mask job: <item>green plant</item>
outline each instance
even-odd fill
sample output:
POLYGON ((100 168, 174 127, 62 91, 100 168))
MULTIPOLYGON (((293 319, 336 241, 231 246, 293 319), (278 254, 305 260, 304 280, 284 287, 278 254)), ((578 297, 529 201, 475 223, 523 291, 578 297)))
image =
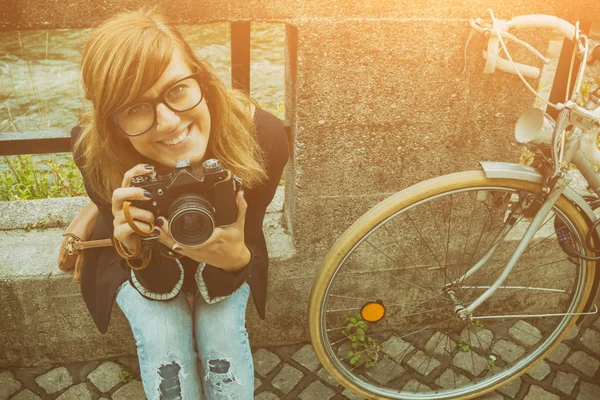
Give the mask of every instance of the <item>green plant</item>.
POLYGON ((475 329, 482 329, 484 328, 484 324, 481 321, 477 320, 471 320, 473 319, 469 320, 469 324, 470 328, 475 329))
POLYGON ((487 361, 486 368, 488 372, 491 372, 495 366, 496 356, 492 354, 491 354, 488 359, 487 361))
POLYGON ((71 197, 84 195, 85 193, 81 175, 70 154, 58 162, 52 154, 46 160, 37 161, 32 155, 22 155, 18 156, 4 156, 5 171, 0 171, 0 200, 7 201, 25 199, 37 199, 59 197, 71 197))
POLYGON ((470 346, 468 344, 461 342, 457 342, 456 346, 460 351, 464 352, 468 352, 470 350, 470 346))
POLYGON ((124 369, 122 369, 119 374, 119 380, 124 383, 126 383, 131 382, 134 378, 134 376, 128 371, 124 369))
POLYGON ((377 363, 379 356, 379 346, 376 340, 366 334, 366 332, 369 326, 362 318, 360 314, 358 314, 354 317, 348 317, 343 320, 345 327, 342 332, 349 340, 353 349, 348 351, 347 355, 350 359, 350 363, 352 366, 356 365, 361 358, 364 359, 364 365, 368 368, 373 366, 377 363))
POLYGON ((35 223, 26 223, 22 230, 29 231, 36 229, 45 229, 50 228, 63 227, 67 225, 61 216, 55 216, 51 214, 53 213, 48 213, 44 220, 39 221, 35 223))

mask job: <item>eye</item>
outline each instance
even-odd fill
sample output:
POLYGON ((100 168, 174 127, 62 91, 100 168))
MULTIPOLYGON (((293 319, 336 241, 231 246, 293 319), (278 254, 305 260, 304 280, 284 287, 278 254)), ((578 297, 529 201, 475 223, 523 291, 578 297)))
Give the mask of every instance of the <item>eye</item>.
POLYGON ((135 116, 147 113, 151 108, 150 104, 146 103, 140 103, 135 105, 134 105, 127 109, 126 111, 126 115, 129 116, 135 116))
POLYGON ((180 95, 184 92, 189 88, 189 85, 185 83, 180 83, 169 89, 168 94, 169 97, 176 97, 180 95))

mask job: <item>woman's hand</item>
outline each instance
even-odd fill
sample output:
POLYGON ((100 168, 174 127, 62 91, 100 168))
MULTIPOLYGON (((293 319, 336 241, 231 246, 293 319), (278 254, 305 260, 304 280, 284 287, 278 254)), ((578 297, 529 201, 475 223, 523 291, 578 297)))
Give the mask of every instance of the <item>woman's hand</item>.
POLYGON ((238 211, 238 217, 235 223, 226 226, 216 227, 209 239, 205 242, 197 246, 185 246, 175 242, 172 238, 165 218, 160 217, 160 222, 157 221, 157 226, 160 231, 160 242, 177 252, 198 262, 203 262, 228 271, 236 271, 241 269, 249 263, 251 258, 251 254, 244 242, 244 235, 245 217, 247 205, 243 195, 243 189, 237 193, 236 200, 238 211))
MULTIPOLYGON (((113 193, 112 200, 112 213, 114 217, 113 224, 114 227, 113 232, 114 237, 122 243, 126 247, 132 251, 135 247, 134 237, 135 233, 125 218, 123 210, 123 202, 128 201, 139 200, 146 201, 150 200, 150 193, 146 192, 141 187, 130 187, 131 177, 148 174, 153 171, 153 167, 149 165, 138 164, 124 174, 121 188, 116 189, 113 193)), ((152 228, 155 218, 152 212, 146 210, 131 206, 130 209, 131 216, 139 229, 143 231, 148 231, 152 228)))

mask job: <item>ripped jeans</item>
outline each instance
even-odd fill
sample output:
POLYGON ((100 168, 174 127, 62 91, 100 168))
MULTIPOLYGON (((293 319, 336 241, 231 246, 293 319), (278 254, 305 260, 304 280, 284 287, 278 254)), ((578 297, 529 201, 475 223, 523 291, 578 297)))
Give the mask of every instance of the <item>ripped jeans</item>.
POLYGON ((130 323, 136 343, 143 386, 148 400, 199 400, 204 398, 202 388, 208 400, 234 399, 238 400, 253 399, 254 385, 254 374, 253 361, 245 325, 245 312, 250 290, 246 282, 230 296, 214 304, 207 304, 197 292, 193 315, 184 292, 180 292, 174 299, 167 301, 154 301, 144 298, 126 281, 118 290, 116 301, 130 323), (194 344, 199 351, 197 355, 194 344))

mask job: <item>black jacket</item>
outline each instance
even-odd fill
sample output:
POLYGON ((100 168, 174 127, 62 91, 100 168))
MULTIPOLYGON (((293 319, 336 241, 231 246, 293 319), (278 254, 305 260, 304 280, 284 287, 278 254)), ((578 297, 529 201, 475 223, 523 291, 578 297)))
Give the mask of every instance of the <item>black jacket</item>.
MULTIPOLYGON (((265 317, 268 263, 268 255, 262 227, 266 209, 273 198, 288 158, 288 143, 282 122, 267 112, 257 108, 254 117, 257 139, 265 158, 268 179, 257 187, 244 189, 248 206, 245 221, 245 242, 252 255, 250 263, 242 270, 235 273, 229 273, 207 264, 202 273, 209 297, 225 296, 231 294, 246 281, 249 283, 257 310, 261 318, 265 317)), ((86 249, 81 278, 81 291, 88 309, 100 332, 105 333, 108 327, 112 306, 117 290, 121 284, 130 278, 130 270, 113 247, 86 249)), ((172 259, 162 256, 155 250, 150 266, 139 275, 150 286, 158 287, 161 292, 167 292, 173 287, 179 275, 179 268, 172 259), (177 277, 172 277, 176 270, 177 277)), ((103 201, 98 194, 90 190, 87 184, 85 171, 81 167, 82 158, 79 154, 75 154, 75 160, 82 173, 88 196, 100 208, 92 239, 112 238, 113 229, 113 217, 110 204, 103 201)), ((182 262, 185 269, 186 284, 193 282, 193 275, 198 264, 190 259, 183 257, 182 262)), ((72 135, 73 142, 78 138, 79 128, 74 128, 72 135)))

